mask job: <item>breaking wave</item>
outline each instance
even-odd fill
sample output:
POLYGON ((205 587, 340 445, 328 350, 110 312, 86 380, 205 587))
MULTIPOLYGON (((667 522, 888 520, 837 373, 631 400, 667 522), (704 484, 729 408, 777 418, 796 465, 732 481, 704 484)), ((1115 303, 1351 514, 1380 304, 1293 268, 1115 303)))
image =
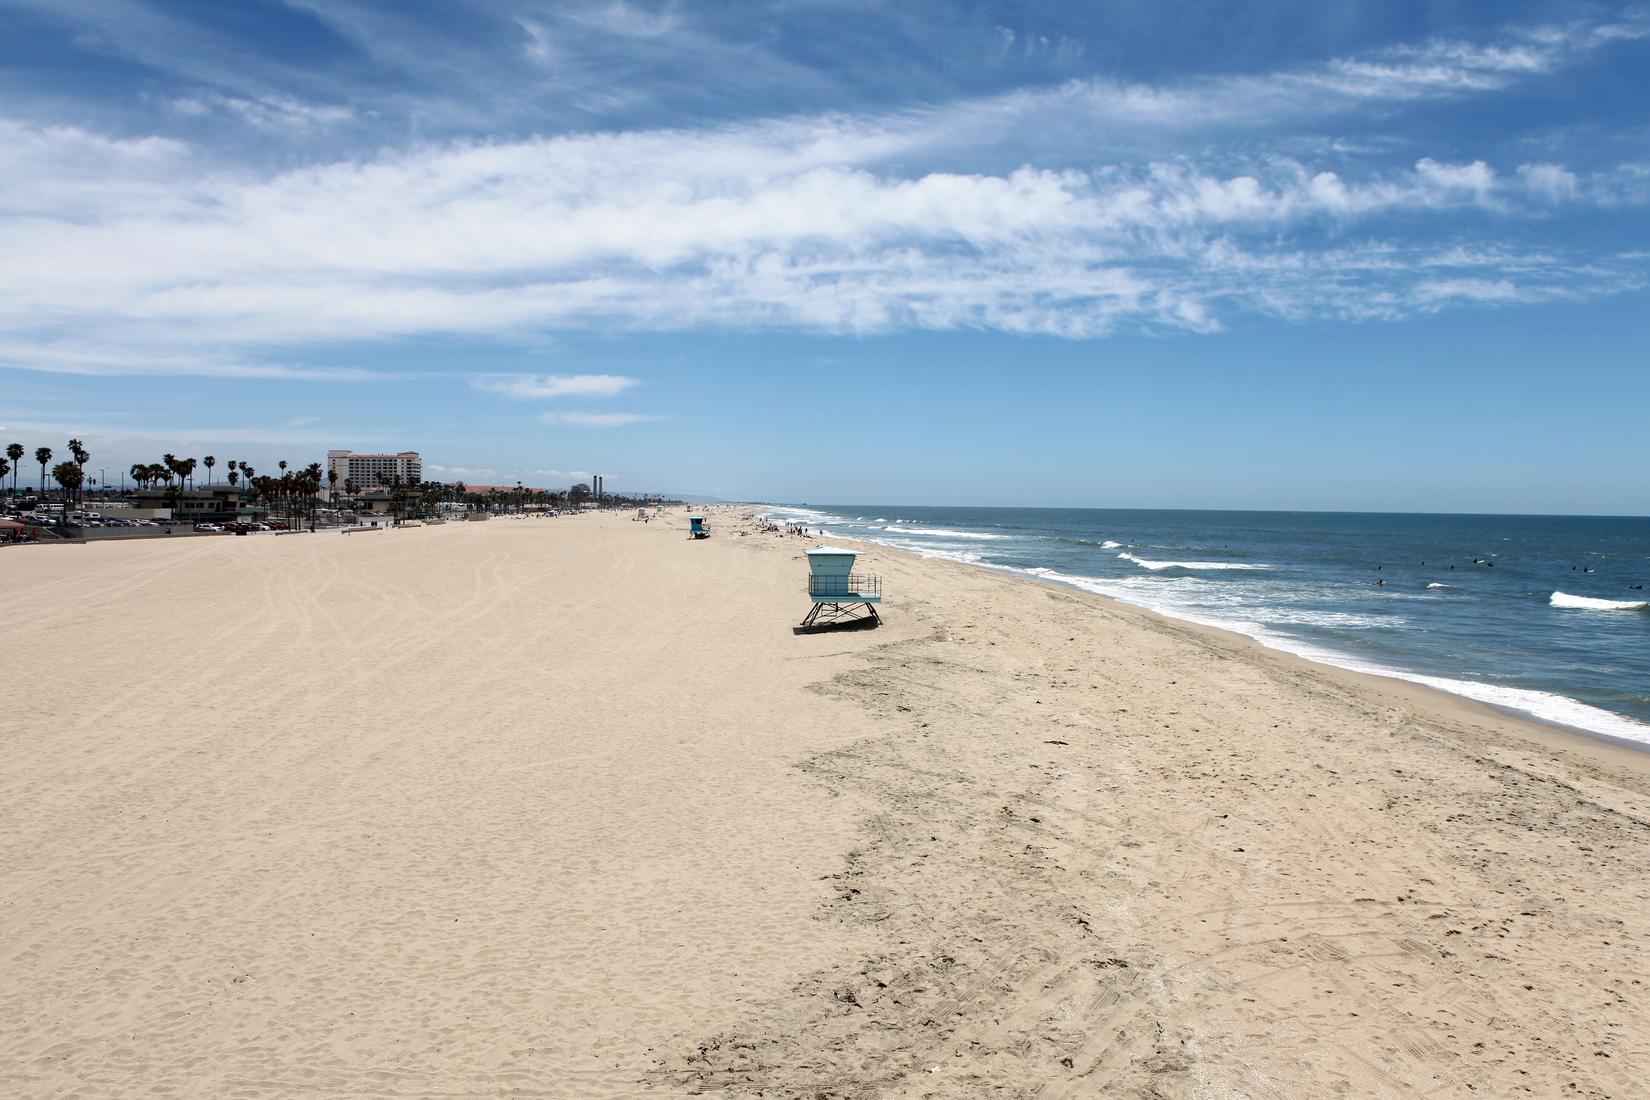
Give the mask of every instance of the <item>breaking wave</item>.
POLYGON ((1273 567, 1265 564, 1198 561, 1154 561, 1141 558, 1128 552, 1122 552, 1118 557, 1135 563, 1143 568, 1153 571, 1175 569, 1203 571, 1208 570, 1266 570, 1273 567))
POLYGON ((1549 599, 1550 605, 1557 608, 1580 609, 1600 611, 1644 611, 1650 608, 1650 601, 1643 600, 1633 601, 1612 600, 1574 595, 1555 590, 1549 599))

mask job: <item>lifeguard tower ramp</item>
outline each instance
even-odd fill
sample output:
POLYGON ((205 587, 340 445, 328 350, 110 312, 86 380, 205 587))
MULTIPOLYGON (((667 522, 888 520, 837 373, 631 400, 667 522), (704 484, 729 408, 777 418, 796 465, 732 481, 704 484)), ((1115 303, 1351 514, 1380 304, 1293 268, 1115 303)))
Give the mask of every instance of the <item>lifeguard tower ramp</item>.
POLYGON ((805 629, 837 623, 856 621, 881 622, 876 605, 882 601, 881 576, 854 572, 857 551, 838 547, 820 546, 808 550, 809 575, 808 590, 813 606, 800 626, 805 629))

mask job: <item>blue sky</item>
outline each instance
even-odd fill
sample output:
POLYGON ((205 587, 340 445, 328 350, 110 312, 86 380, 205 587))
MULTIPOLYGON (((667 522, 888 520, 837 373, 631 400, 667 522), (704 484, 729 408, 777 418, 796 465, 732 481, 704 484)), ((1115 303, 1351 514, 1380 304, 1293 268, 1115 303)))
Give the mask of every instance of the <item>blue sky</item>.
POLYGON ((164 452, 304 465, 331 447, 421 450, 434 477, 557 485, 602 471, 610 486, 789 501, 1649 513, 1650 8, 1604 4, 1110 2, 1090 4, 640 3, 0 0, 0 434, 32 447, 81 436, 107 474, 164 452))

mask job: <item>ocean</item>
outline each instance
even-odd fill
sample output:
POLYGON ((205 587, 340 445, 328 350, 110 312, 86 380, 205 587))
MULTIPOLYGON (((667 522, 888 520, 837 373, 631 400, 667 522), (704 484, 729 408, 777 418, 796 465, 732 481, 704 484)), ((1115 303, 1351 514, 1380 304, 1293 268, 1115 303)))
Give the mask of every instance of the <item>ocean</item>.
POLYGON ((935 557, 1041 578, 1123 600, 1173 617, 1241 632, 1267 645, 1338 666, 1417 682, 1550 722, 1650 750, 1650 518, 821 505, 764 506, 774 518, 935 557))

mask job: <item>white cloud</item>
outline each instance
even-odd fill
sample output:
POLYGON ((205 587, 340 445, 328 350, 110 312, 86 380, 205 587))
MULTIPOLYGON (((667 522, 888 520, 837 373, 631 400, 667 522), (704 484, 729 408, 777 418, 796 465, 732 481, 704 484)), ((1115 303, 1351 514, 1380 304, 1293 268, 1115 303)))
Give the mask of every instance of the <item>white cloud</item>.
POLYGON ((1482 160, 1463 165, 1456 165, 1440 163, 1429 158, 1424 158, 1416 164, 1416 171, 1420 178, 1435 188, 1440 197, 1454 193, 1469 196, 1480 202, 1484 202, 1496 186, 1496 175, 1482 160))
POLYGON ((599 374, 561 375, 484 374, 471 377, 472 386, 477 390, 525 399, 538 399, 568 397, 612 397, 638 384, 638 380, 624 376, 599 374))
MULTIPOLYGON (((0 226, 0 329, 19 341, 42 317, 72 319, 77 332, 140 341, 158 333, 173 344, 273 345, 444 332, 492 334, 607 324, 666 329, 707 324, 869 332, 895 327, 985 327, 1082 335, 1106 331, 1119 319, 1182 327, 1198 313, 1144 268, 1176 263, 1208 233, 1282 232, 1328 218, 1339 222, 1402 209, 1501 208, 1508 199, 1500 178, 1483 161, 1458 166, 1424 158, 1413 170, 1352 180, 1291 161, 1271 160, 1254 173, 1218 175, 1181 160, 1087 172, 1023 168, 1004 175, 933 173, 906 179, 819 161, 823 147, 840 154, 861 144, 835 126, 784 123, 723 133, 610 135, 436 148, 291 172, 258 182, 229 179, 197 183, 203 201, 177 203, 168 215, 114 201, 98 222, 32 217, 0 226)), ((526 378, 485 380, 482 387, 520 397, 615 392, 610 384, 526 378)))
MULTIPOLYGON (((1422 281, 1412 291, 1413 298, 1424 309, 1432 311, 1456 304, 1491 306, 1514 304, 1530 304, 1574 300, 1580 296, 1574 287, 1543 282, 1521 282, 1508 278, 1486 278, 1464 277, 1448 279, 1422 281)), ((1638 282, 1631 289, 1641 289, 1644 283, 1638 282)))
POLYGON ((228 356, 187 351, 158 353, 135 347, 78 340, 7 340, 0 336, 0 367, 43 373, 103 377, 158 375, 244 379, 281 379, 336 382, 383 382, 407 377, 401 373, 345 367, 306 366, 285 363, 247 361, 228 356))
MULTIPOLYGON (((1389 219, 1436 216, 1437 253, 1495 235, 1476 214, 1550 216, 1553 204, 1650 202, 1650 174, 1636 164, 1589 176, 1552 162, 1499 171, 1487 161, 1423 157, 1409 166, 1376 167, 1324 142, 1313 157, 1208 152, 1201 142, 1172 139, 1204 130, 1262 136, 1300 118, 1429 96, 1480 94, 1559 68, 1636 26, 1580 24, 1484 44, 1434 43, 1280 73, 1145 88, 1084 81, 895 115, 779 119, 734 126, 424 145, 266 173, 212 168, 204 152, 163 138, 129 140, 0 120, 0 365, 74 373, 160 373, 352 379, 366 372, 261 362, 278 348, 447 333, 510 339, 561 329, 789 328, 828 332, 979 328, 1088 338, 1124 327, 1211 330, 1239 310, 1304 318, 1372 309, 1385 316, 1468 295, 1424 291, 1428 250, 1385 247, 1389 219), (1037 161, 984 166, 1035 133, 1037 161), (1150 135, 1167 147, 1142 158, 1117 134, 1150 135), (1236 280, 1237 267, 1266 274, 1261 287, 1236 280)), ((514 398, 613 397, 634 382, 617 376, 487 375, 476 388, 514 398)), ((1631 261, 1539 262, 1503 277, 1597 294, 1632 281, 1631 261)), ((272 125, 318 125, 342 119, 291 100, 212 93, 179 102, 184 111, 238 111, 272 125)), ((565 14, 610 35, 645 37, 667 27, 672 14, 614 4, 565 14)), ((531 48, 537 24, 519 20, 531 48)))
POLYGON ((471 481, 479 483, 489 483, 500 476, 499 470, 495 468, 452 466, 430 463, 424 463, 423 470, 431 479, 449 482, 456 481, 471 481))
MULTIPOLYGON (((111 471, 118 456, 135 450, 154 456, 165 450, 177 453, 222 453, 226 446, 259 446, 321 449, 339 445, 336 433, 262 426, 212 425, 149 426, 96 415, 66 420, 23 419, 7 418, 0 431, 40 438, 55 447, 52 440, 73 435, 82 438, 98 463, 111 471)), ((379 437, 351 431, 349 440, 360 445, 376 443, 379 437)))
POLYGON ((554 52, 550 35, 547 29, 536 21, 518 17, 515 21, 527 38, 522 48, 524 55, 535 63, 544 64, 550 61, 554 52))
POLYGON ((580 427, 602 428, 621 427, 639 423, 658 421, 663 417, 647 414, 616 412, 555 412, 542 414, 540 419, 546 424, 580 427))
POLYGON ((1532 192, 1554 202, 1573 200, 1579 192, 1579 181, 1577 175, 1560 165, 1545 163, 1519 165, 1518 174, 1532 192))
POLYGON ((249 124, 268 129, 304 130, 346 122, 354 117, 354 112, 347 107, 310 104, 285 96, 271 96, 259 98, 227 95, 208 90, 172 100, 173 109, 186 116, 201 117, 218 110, 230 114, 249 124))
POLYGON ((563 13, 567 18, 615 36, 630 38, 655 38, 669 34, 680 25, 676 15, 666 6, 657 11, 650 11, 640 6, 617 0, 611 3, 570 8, 563 13))

